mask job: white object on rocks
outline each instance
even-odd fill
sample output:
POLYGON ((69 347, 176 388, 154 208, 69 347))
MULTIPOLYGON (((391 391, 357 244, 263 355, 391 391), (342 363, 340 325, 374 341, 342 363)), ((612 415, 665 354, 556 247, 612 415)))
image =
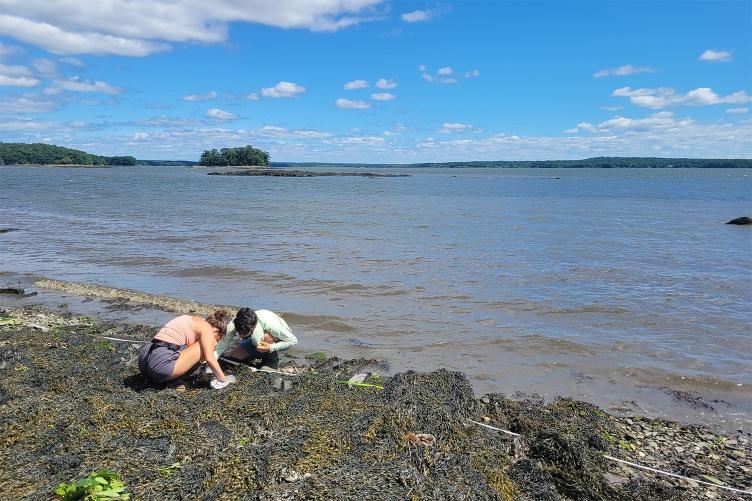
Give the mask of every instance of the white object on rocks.
POLYGON ((231 375, 226 375, 224 383, 215 377, 210 381, 210 386, 215 389, 221 389, 229 385, 229 384, 237 382, 236 376, 231 375))

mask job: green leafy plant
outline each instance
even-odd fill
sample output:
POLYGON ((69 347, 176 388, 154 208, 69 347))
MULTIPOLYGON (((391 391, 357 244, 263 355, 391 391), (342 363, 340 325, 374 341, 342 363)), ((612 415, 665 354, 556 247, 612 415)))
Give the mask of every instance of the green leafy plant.
POLYGON ((121 480, 119 473, 104 469, 106 470, 95 471, 91 473, 86 477, 75 482, 69 483, 62 483, 53 491, 57 496, 64 501, 94 501, 117 500, 126 500, 130 499, 130 495, 126 492, 127 488, 121 480))
POLYGON ((619 447, 624 450, 631 451, 633 452, 637 450, 637 446, 633 443, 625 440, 623 440, 619 442, 619 447))

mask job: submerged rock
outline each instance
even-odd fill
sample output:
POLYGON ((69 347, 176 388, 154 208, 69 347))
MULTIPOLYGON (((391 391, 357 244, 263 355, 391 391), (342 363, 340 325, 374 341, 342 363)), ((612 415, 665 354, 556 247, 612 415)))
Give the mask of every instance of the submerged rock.
POLYGON ((739 217, 727 222, 726 224, 737 225, 748 225, 752 224, 752 218, 748 217, 739 217))

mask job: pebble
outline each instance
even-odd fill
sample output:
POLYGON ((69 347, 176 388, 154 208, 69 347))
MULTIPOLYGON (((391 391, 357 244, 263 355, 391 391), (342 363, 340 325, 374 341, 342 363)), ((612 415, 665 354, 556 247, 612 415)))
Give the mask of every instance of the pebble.
POLYGON ((488 404, 490 403, 490 399, 486 397, 482 397, 481 400, 482 403, 484 404, 488 404))
POLYGON ((484 416, 483 418, 483 422, 485 423, 489 423, 491 420, 489 416, 484 416))

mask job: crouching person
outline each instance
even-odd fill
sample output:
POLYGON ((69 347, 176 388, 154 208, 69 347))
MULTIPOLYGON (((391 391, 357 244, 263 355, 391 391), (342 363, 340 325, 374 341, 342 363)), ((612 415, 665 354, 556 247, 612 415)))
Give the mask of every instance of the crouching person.
POLYGON ((259 310, 255 311, 248 308, 242 308, 237 313, 233 321, 228 324, 228 341, 236 333, 241 340, 238 346, 222 354, 223 357, 244 361, 248 360, 261 359, 262 366, 277 370, 279 365, 279 352, 288 349, 296 344, 298 340, 286 322, 278 315, 268 310, 259 310))
POLYGON ((226 376, 220 367, 215 355, 215 349, 219 340, 226 334, 228 321, 232 316, 225 310, 218 310, 206 318, 184 315, 171 320, 160 329, 151 341, 142 347, 139 354, 139 370, 150 382, 160 384, 176 379, 190 372, 201 362, 206 362, 212 369, 217 380, 224 384, 234 381, 234 376, 226 376))

